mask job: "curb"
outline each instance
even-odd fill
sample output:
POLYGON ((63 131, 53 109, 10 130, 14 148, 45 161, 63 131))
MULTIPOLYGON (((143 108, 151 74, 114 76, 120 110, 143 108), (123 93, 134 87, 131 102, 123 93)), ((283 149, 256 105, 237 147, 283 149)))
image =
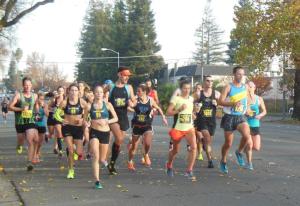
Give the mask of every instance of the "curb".
POLYGON ((2 165, 0 165, 0 168, 2 168, 0 171, 0 205, 3 206, 25 206, 25 203, 18 190, 14 182, 14 181, 8 179, 6 171, 3 169, 2 165))

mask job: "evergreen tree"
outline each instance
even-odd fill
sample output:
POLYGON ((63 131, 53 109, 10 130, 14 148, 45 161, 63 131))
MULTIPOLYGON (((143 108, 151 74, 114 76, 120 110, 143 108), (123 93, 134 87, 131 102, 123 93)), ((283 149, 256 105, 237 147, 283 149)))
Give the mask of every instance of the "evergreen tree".
POLYGON ((196 45, 197 48, 195 54, 194 52, 194 57, 195 61, 200 63, 203 64, 210 64, 219 63, 224 61, 224 53, 223 48, 225 44, 222 42, 221 38, 224 31, 220 30, 218 25, 216 24, 215 19, 212 14, 212 10, 210 7, 210 1, 207 1, 206 7, 205 7, 203 16, 202 21, 199 27, 196 31, 196 34, 195 34, 197 38, 196 45))
MULTIPOLYGON (((127 38, 128 46, 128 55, 133 56, 152 55, 158 52, 161 48, 160 46, 156 41, 155 22, 154 15, 151 9, 151 0, 127 0, 128 12, 128 40, 127 38)), ((141 58, 139 59, 132 59, 135 61, 131 61, 130 65, 134 72, 139 75, 150 73, 162 67, 163 66, 163 62, 162 58, 154 56, 156 57, 141 58)))
POLYGON ((85 19, 85 22, 81 36, 81 39, 79 45, 79 54, 81 55, 81 59, 77 66, 77 70, 76 75, 78 80, 82 80, 92 84, 96 82, 101 82, 105 79, 109 78, 113 78, 113 74, 116 69, 116 64, 111 64, 114 62, 118 62, 114 59, 95 59, 92 57, 107 57, 109 54, 101 50, 101 48, 111 48, 112 44, 114 43, 111 38, 111 10, 110 6, 100 2, 96 1, 91 1, 89 7, 88 13, 85 19))
POLYGON ((228 51, 227 49, 226 53, 228 57, 225 61, 227 64, 232 65, 236 63, 235 59, 237 48, 238 50, 239 43, 237 39, 234 39, 231 35, 231 38, 229 44, 227 45, 228 47, 228 51))

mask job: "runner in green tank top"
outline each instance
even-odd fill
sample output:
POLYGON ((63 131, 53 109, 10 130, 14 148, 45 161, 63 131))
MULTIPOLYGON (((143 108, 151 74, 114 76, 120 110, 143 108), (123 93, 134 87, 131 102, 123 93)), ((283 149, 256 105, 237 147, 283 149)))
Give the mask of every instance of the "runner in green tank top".
POLYGON ((16 94, 13 99, 9 105, 9 109, 12 111, 16 112, 20 112, 20 115, 16 115, 16 124, 20 126, 20 133, 24 133, 26 137, 28 144, 28 159, 27 170, 29 171, 33 170, 33 165, 37 156, 35 152, 36 151, 35 147, 37 146, 38 142, 38 134, 36 129, 34 117, 35 103, 37 99, 37 95, 31 92, 32 88, 32 82, 31 78, 27 77, 26 77, 22 79, 23 91, 20 93, 16 93, 16 94))

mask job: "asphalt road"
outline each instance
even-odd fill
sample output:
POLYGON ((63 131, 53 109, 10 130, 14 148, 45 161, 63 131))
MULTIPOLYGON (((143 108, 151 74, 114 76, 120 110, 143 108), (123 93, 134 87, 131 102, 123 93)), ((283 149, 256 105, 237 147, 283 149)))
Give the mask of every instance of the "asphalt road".
MULTIPOLYGON (((0 162, 6 175, 0 175, 0 180, 13 184, 12 188, 18 192, 17 200, 26 205, 61 205, 65 206, 86 205, 103 205, 107 206, 120 205, 125 206, 144 205, 163 205, 167 206, 184 205, 267 205, 300 205, 299 187, 300 183, 300 126, 292 125, 284 125, 265 122, 261 129, 263 136, 262 151, 254 153, 254 171, 250 171, 239 168, 235 162, 234 151, 240 139, 237 133, 234 146, 231 150, 229 161, 229 175, 221 175, 218 168, 208 169, 206 161, 197 161, 195 168, 196 181, 191 181, 183 176, 186 164, 186 148, 185 143, 182 144, 181 151, 175 162, 176 174, 174 178, 167 177, 164 170, 164 165, 167 158, 169 138, 167 134, 168 128, 163 127, 159 118, 154 123, 155 136, 151 153, 152 161, 152 168, 146 168, 138 163, 141 156, 140 152, 136 157, 137 171, 133 173, 128 171, 126 166, 127 152, 124 144, 118 163, 119 176, 109 176, 106 170, 102 170, 102 180, 104 188, 100 190, 95 190, 91 170, 91 162, 87 160, 76 162, 76 178, 72 180, 66 180, 67 167, 66 158, 58 159, 56 155, 52 154, 52 142, 45 144, 42 150, 43 160, 32 172, 28 173, 25 168, 26 152, 21 155, 17 155, 15 150, 16 140, 12 117, 11 115, 8 123, 4 124, 0 120, 0 162)), ((223 142, 222 130, 218 127, 214 141, 215 166, 220 161, 220 149, 223 142)), ((8 201, 3 191, 0 195, 0 205, 13 205, 13 201, 8 201)))

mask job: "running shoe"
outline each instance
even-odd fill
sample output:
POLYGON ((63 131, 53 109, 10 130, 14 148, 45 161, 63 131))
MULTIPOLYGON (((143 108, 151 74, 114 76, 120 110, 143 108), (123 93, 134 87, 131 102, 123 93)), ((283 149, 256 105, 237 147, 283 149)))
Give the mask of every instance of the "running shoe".
POLYGON ((82 154, 80 155, 78 155, 78 160, 84 160, 84 155, 82 154))
POLYGON ((86 160, 87 160, 91 159, 91 154, 89 152, 86 156, 86 160))
POLYGON ((227 164, 221 161, 220 164, 220 171, 225 174, 228 174, 228 169, 227 164))
POLYGON ((195 179, 196 178, 193 173, 192 171, 188 171, 184 173, 184 176, 189 178, 187 179, 195 179))
POLYGON ((145 164, 145 158, 143 156, 141 159, 141 164, 145 164))
POLYGON ((173 168, 169 167, 168 166, 166 162, 166 174, 170 177, 174 177, 174 173, 173 168))
POLYGON ((75 152, 74 151, 73 156, 73 157, 76 162, 79 158, 79 155, 75 152))
POLYGON ((27 171, 29 172, 33 170, 34 168, 32 164, 30 162, 27 166, 27 171))
POLYGON ((63 156, 63 151, 61 149, 58 153, 58 156, 61 157, 63 156))
POLYGON ((212 160, 208 161, 208 168, 214 168, 214 165, 212 160))
POLYGON ((202 153, 200 152, 197 158, 197 160, 202 161, 204 160, 202 153))
POLYGON ((151 160, 148 154, 144 155, 145 164, 144 162, 145 166, 146 166, 150 167, 151 165, 151 160))
POLYGON ((235 151, 236 156, 238 165, 241 167, 244 167, 245 166, 245 162, 243 158, 243 155, 237 151, 235 151))
POLYGON ((254 170, 254 168, 252 162, 248 163, 243 167, 246 169, 250 170, 254 170))
POLYGON ((96 181, 95 184, 95 189, 102 189, 103 188, 102 184, 98 181, 96 181))
POLYGON ((135 169, 133 161, 128 161, 127 166, 128 170, 133 171, 137 170, 135 169))
POLYGON ((75 173, 74 169, 69 169, 67 177, 67 179, 74 179, 75 173))
POLYGON ((55 148, 54 150, 53 148, 53 153, 56 154, 58 154, 58 150, 55 148))
POLYGON ((117 175, 118 174, 115 168, 115 166, 113 162, 110 162, 107 167, 110 174, 111 175, 117 175))
POLYGON ((18 145, 16 149, 18 155, 19 153, 19 155, 22 154, 23 150, 23 146, 19 145, 18 145))
POLYGON ((40 163, 40 159, 39 158, 35 158, 32 160, 32 164, 36 164, 40 163))

